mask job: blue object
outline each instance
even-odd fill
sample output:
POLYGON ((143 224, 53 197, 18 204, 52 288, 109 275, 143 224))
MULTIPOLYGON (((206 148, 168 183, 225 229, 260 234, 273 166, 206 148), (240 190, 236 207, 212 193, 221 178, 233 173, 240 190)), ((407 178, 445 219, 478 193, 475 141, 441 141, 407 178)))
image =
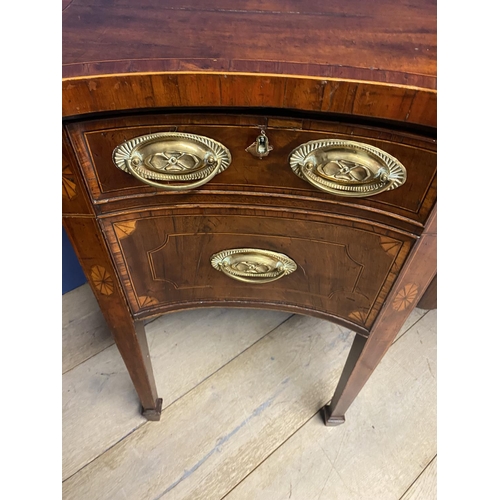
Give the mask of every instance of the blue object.
POLYGON ((62 242, 62 295, 86 283, 86 278, 80 265, 66 233, 63 227, 62 242))

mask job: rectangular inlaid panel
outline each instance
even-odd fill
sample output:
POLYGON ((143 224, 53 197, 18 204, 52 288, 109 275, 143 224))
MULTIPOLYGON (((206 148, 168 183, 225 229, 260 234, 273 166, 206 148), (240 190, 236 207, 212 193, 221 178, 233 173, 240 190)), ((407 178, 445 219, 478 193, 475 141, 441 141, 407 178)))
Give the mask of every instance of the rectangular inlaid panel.
MULTIPOLYGON (((371 325, 411 246, 412 240, 407 236, 361 223, 332 218, 326 219, 287 212, 251 210, 219 210, 211 208, 202 210, 205 214, 158 210, 105 218, 101 221, 133 313, 164 310, 165 306, 176 304, 182 307, 194 306, 205 301, 223 306, 225 301, 245 301, 261 306, 267 304, 295 306, 306 312, 310 310, 341 318, 367 328, 371 325), (248 248, 274 252, 285 255, 294 261, 297 267, 295 271, 269 283, 242 282, 215 269, 210 262, 214 254, 228 250, 248 248)), ((251 257, 242 259, 235 269, 245 273, 257 264, 257 272, 267 272, 251 257)))

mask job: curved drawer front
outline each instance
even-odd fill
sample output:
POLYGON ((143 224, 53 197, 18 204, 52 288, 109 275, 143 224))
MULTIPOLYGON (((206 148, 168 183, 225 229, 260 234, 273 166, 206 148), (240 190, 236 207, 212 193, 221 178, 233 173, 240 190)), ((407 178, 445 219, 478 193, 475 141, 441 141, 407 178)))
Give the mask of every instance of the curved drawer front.
POLYGON ((283 211, 234 209, 230 210, 207 208, 178 211, 157 210, 103 218, 101 222, 133 313, 140 318, 151 313, 185 307, 195 307, 205 303, 216 305, 243 303, 257 307, 267 305, 296 307, 305 312, 309 310, 344 319, 367 329, 371 326, 414 240, 405 235, 360 223, 330 217, 308 216, 283 211))
MULTIPOLYGON (((422 226, 436 201, 436 141, 381 128, 365 127, 323 121, 299 120, 254 116, 192 114, 131 117, 70 124, 68 128, 92 196, 101 212, 170 203, 173 197, 185 194, 164 192, 161 186, 150 186, 119 168, 113 163, 113 152, 119 145, 143 136, 159 134, 183 134, 201 136, 226 148, 231 159, 204 185, 201 179, 185 180, 182 184, 197 182, 196 188, 189 191, 191 199, 217 193, 226 196, 260 196, 267 193, 277 199, 286 199, 289 207, 299 198, 304 203, 321 203, 319 210, 335 211, 340 205, 365 210, 367 214, 382 213, 422 226), (346 146, 335 151, 319 147, 311 152, 306 145, 317 144, 358 144, 357 150, 346 146)), ((160 163, 175 160, 174 149, 162 157, 163 151, 157 151, 155 158, 160 163)), ((209 166, 197 170, 211 172, 209 166)), ((203 156, 204 152, 198 152, 195 156, 203 156)))

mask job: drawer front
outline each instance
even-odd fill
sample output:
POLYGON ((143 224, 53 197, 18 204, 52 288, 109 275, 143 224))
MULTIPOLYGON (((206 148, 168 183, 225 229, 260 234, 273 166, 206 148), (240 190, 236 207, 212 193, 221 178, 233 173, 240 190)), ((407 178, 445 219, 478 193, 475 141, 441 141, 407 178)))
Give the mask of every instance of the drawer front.
POLYGON ((207 207, 202 209, 175 211, 160 209, 138 213, 103 218, 101 222, 132 311, 138 317, 168 310, 198 306, 203 303, 211 305, 238 304, 259 307, 271 306, 297 308, 297 312, 317 312, 333 318, 340 318, 366 329, 371 326, 413 242, 408 236, 381 228, 338 218, 314 216, 275 210, 216 209, 207 207), (250 279, 239 280, 217 269, 213 259, 218 253, 229 254, 237 249, 236 273, 250 279), (276 269, 265 269, 269 262, 269 252, 283 256, 293 262, 287 272, 272 274, 276 269), (272 280, 253 280, 252 272, 268 273, 272 280), (239 249, 253 249, 253 254, 246 258, 239 249), (264 268, 259 270, 259 256, 264 255, 264 268))
MULTIPOLYGON (((382 211, 423 225, 436 199, 436 165, 435 142, 431 140, 380 129, 306 120, 289 120, 265 117, 205 115, 165 115, 157 116, 123 118, 119 120, 103 120, 70 125, 69 130, 80 160, 92 196, 97 203, 107 203, 111 200, 140 198, 144 204, 144 196, 162 194, 160 203, 168 203, 168 193, 147 185, 128 173, 116 167, 112 159, 114 149, 121 144, 138 137, 161 132, 173 132, 194 134, 206 137, 223 145, 230 151, 231 161, 229 166, 203 186, 189 193, 262 193, 279 194, 297 198, 347 204, 373 211, 382 211), (353 141, 382 150, 400 161, 406 169, 407 178, 404 184, 395 189, 364 198, 345 197, 322 191, 296 175, 290 165, 289 157, 293 150, 310 141, 317 141, 322 139, 329 139, 353 141), (249 148, 259 136, 260 127, 265 127, 271 149, 268 155, 260 159, 252 154, 249 148)), ((112 208, 107 205, 102 205, 102 211, 112 208)))

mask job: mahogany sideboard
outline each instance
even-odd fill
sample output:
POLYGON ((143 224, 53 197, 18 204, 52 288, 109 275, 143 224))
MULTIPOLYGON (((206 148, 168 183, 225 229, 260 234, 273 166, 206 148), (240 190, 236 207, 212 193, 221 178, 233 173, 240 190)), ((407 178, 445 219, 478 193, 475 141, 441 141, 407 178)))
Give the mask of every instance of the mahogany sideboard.
POLYGON ((63 2, 63 141, 62 204, 64 225, 129 372, 147 420, 160 420, 162 401, 157 392, 142 321, 164 313, 198 307, 270 308, 318 317, 349 327, 356 335, 331 403, 324 408, 326 425, 342 424, 344 415, 436 275, 437 192, 436 187, 436 1, 419 0, 343 0, 217 0, 206 6, 192 0, 67 0, 63 2))

